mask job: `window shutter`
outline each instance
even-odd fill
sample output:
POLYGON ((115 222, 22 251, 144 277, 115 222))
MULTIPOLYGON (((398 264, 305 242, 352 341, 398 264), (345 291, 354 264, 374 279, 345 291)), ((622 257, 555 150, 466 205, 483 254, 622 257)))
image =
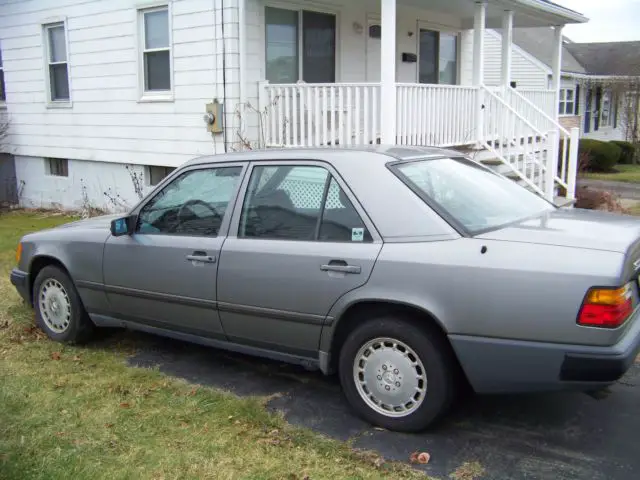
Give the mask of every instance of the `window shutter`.
POLYGON ((576 85, 575 94, 575 115, 579 115, 580 97, 581 92, 580 89, 580 85, 578 84, 576 85))

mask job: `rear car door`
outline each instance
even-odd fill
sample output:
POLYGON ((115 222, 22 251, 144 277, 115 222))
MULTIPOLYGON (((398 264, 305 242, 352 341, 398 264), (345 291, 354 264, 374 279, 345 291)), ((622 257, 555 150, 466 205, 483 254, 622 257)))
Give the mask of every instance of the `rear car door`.
POLYGON ((364 284, 369 277, 382 245, 381 239, 357 202, 333 168, 322 162, 262 162, 252 164, 250 175, 246 175, 242 191, 220 259, 218 279, 218 301, 221 319, 226 335, 233 341, 301 356, 316 357, 322 325, 331 307, 343 294, 364 284))
POLYGON ((115 316, 132 321, 162 328, 167 328, 193 334, 223 337, 220 321, 216 306, 216 279, 219 253, 225 236, 244 167, 238 163, 221 166, 193 168, 185 171, 174 178, 138 210, 135 232, 131 235, 108 238, 104 252, 104 281, 109 301, 115 316))

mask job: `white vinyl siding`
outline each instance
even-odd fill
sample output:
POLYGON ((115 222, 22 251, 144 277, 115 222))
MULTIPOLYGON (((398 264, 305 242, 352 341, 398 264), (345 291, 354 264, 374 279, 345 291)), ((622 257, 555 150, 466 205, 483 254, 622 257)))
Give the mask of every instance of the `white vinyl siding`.
MULTIPOLYGON (((533 59, 514 45, 512 49, 512 73, 510 81, 517 83, 515 88, 532 89, 548 89, 548 70, 544 66, 533 59)), ((487 30, 485 34, 485 64, 484 81, 486 85, 493 86, 500 85, 501 81, 502 59, 502 38, 499 31, 487 30)), ((471 37, 471 46, 474 40, 471 37)))
MULTIPOLYGON (((119 163, 117 172, 127 164, 177 166, 197 156, 224 152, 221 135, 208 132, 202 118, 206 104, 217 98, 225 98, 222 81, 222 41, 217 39, 216 24, 222 21, 220 2, 212 0, 176 0, 169 3, 173 69, 172 76, 173 102, 140 102, 138 15, 140 6, 157 8, 161 3, 136 0, 57 0, 54 6, 43 0, 12 2, 0 1, 0 34, 7 95, 7 109, 11 115, 10 147, 17 157, 39 157, 38 167, 32 171, 43 175, 42 157, 69 158, 69 169, 76 175, 75 161, 90 160, 94 167, 101 162, 119 163), (64 19, 66 24, 67 54, 73 108, 47 109, 48 97, 43 25, 64 19)), ((231 125, 237 101, 233 95, 238 76, 231 74, 232 54, 228 53, 226 121, 231 125)), ((224 0, 225 14, 233 10, 234 0, 224 0)), ((104 186, 113 183, 113 174, 100 179, 104 186)), ((25 178, 26 183, 33 183, 32 178, 25 178)), ((231 132, 228 139, 236 138, 231 132)))

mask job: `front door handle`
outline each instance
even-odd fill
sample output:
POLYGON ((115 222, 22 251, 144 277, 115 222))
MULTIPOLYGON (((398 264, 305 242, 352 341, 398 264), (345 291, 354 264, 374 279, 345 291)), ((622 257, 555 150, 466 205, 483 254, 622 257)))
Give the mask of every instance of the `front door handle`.
POLYGON ((349 265, 344 262, 333 262, 333 261, 328 264, 321 265, 320 268, 323 271, 334 272, 338 272, 350 274, 361 274, 361 266, 349 265))
POLYGON ((187 254, 186 259, 190 261, 194 261, 204 263, 215 263, 216 261, 216 257, 207 255, 207 253, 202 251, 196 251, 192 253, 194 254, 188 255, 187 254))

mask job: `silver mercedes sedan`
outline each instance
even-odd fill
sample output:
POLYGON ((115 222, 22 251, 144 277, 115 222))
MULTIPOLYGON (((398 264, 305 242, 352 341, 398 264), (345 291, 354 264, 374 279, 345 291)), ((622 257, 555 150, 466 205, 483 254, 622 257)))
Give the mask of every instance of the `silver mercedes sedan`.
POLYGON ((24 236, 17 250, 18 264, 11 274, 11 282, 35 310, 37 323, 51 339, 62 342, 86 342, 96 327, 123 327, 316 368, 327 374, 338 373, 347 401, 365 420, 394 431, 422 431, 446 413, 461 386, 469 385, 478 393, 528 392, 572 389, 590 391, 616 382, 633 363, 640 348, 639 314, 640 220, 633 217, 560 208, 452 150, 379 146, 361 149, 295 149, 258 151, 198 158, 178 168, 127 214, 84 220, 24 236))

